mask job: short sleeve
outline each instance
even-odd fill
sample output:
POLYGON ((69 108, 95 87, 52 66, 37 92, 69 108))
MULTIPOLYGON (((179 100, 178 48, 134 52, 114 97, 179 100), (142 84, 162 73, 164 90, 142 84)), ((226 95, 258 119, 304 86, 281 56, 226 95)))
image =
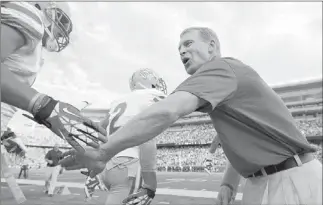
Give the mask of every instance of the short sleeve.
POLYGON ((201 107, 196 110, 202 112, 211 112, 215 109, 217 105, 232 98, 237 88, 237 79, 233 70, 229 64, 222 59, 215 58, 201 67, 198 71, 187 79, 175 89, 174 93, 179 91, 183 91, 188 92, 206 101, 207 103, 201 107))
POLYGON ((18 30, 22 33, 28 42, 30 41, 41 42, 44 32, 44 28, 42 19, 38 10, 34 6, 29 3, 25 2, 6 2, 1 5, 1 23, 2 23, 18 30))

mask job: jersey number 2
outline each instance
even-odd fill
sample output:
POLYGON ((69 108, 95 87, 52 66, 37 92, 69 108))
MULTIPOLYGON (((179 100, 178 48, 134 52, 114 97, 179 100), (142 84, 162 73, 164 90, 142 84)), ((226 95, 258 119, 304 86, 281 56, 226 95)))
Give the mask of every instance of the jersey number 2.
POLYGON ((122 102, 124 103, 121 103, 116 107, 115 108, 112 113, 112 114, 116 113, 116 114, 111 120, 111 121, 109 129, 109 133, 110 135, 112 134, 120 128, 121 127, 116 127, 115 124, 116 122, 125 111, 127 107, 127 103, 126 102, 122 102))

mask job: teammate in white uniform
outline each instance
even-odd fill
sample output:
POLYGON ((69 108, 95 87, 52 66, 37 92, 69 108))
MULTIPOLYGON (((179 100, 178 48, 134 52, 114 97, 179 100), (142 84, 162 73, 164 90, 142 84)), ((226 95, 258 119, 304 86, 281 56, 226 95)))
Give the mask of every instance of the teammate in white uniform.
MULTIPOLYGON (((107 163, 106 168, 99 176, 99 177, 109 191, 109 194, 106 201, 106 205, 119 204, 134 191, 137 172, 140 166, 142 177, 144 182, 142 186, 146 193, 150 195, 147 199, 147 204, 152 200, 157 187, 156 168, 156 161, 157 149, 155 139, 148 142, 137 147, 133 147, 125 150, 119 153, 107 163)), ((131 93, 112 102, 108 113, 106 117, 101 123, 102 126, 107 129, 108 135, 112 134, 140 112, 156 102, 162 100, 165 96, 167 92, 165 82, 153 71, 149 69, 140 69, 133 74, 130 80, 131 93)), ((85 190, 88 196, 89 190, 94 190, 93 182, 88 177, 85 190)))
MULTIPOLYGON (((61 3, 52 5, 48 2, 3 2, 1 5, 1 28, 8 29, 14 29, 20 33, 24 38, 25 41, 20 48, 16 50, 4 58, 1 55, 1 64, 2 70, 7 69, 21 82, 29 86, 32 86, 36 79, 37 75, 41 69, 43 63, 42 52, 43 47, 51 52, 58 52, 64 49, 69 44, 69 35, 72 30, 72 23, 67 14, 69 10, 65 3, 61 3)), ((1 135, 6 129, 9 122, 17 110, 15 107, 2 102, 1 105, 1 135)))
POLYGON ((106 135, 105 130, 98 127, 96 123, 82 116, 77 108, 66 103, 58 101, 47 95, 40 93, 31 87, 34 82, 43 62, 42 55, 42 49, 43 47, 50 52, 61 52, 69 43, 69 36, 72 30, 72 23, 68 15, 68 4, 65 2, 9 2, 1 2, 1 104, 1 132, 5 130, 8 123, 16 111, 12 106, 27 111, 33 115, 32 119, 45 126, 72 145, 76 150, 81 151, 85 149, 76 140, 84 141, 88 138, 92 138, 95 143, 86 142, 87 145, 97 147, 97 142, 107 140, 101 135, 106 135), (68 118, 70 120, 62 120, 62 117, 68 118))
MULTIPOLYGON (((1 106, 1 136, 16 111, 15 107, 27 111, 34 116, 32 119, 44 125, 57 135, 66 140, 77 150, 81 151, 85 148, 74 138, 88 138, 88 135, 94 136, 96 142, 106 140, 101 136, 106 134, 106 132, 89 119, 83 117, 78 109, 68 104, 56 100, 45 94, 40 93, 31 87, 34 82, 43 62, 42 55, 42 46, 51 52, 61 52, 69 43, 69 35, 72 30, 72 23, 66 12, 66 6, 63 2, 59 3, 49 2, 7 2, 1 2, 1 106), (64 116, 68 121, 62 120, 64 116)), ((18 188, 19 196, 16 193, 12 185, 17 186, 13 176, 10 172, 5 158, 1 152, 1 170, 14 194, 16 200, 20 203, 26 199, 18 188)), ((97 142, 90 146, 97 146, 97 142)))

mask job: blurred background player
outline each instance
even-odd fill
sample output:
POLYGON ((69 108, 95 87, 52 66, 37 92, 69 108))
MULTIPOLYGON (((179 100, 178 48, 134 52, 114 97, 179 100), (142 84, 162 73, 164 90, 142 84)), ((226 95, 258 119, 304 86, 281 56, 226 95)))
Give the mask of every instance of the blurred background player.
POLYGON ((23 173, 23 176, 26 180, 28 178, 29 174, 29 170, 32 166, 31 165, 33 164, 33 160, 25 155, 26 156, 22 157, 21 161, 23 162, 21 162, 20 171, 18 177, 19 179, 23 173))
MULTIPOLYGON (((140 184, 140 172, 142 176, 143 184, 139 192, 139 193, 132 195, 128 200, 142 196, 146 204, 149 204, 154 197, 157 185, 156 166, 157 161, 156 157, 157 153, 157 148, 155 139, 137 147, 133 147, 125 150, 119 153, 107 163, 105 170, 99 175, 100 180, 102 181, 109 191, 109 194, 106 201, 106 205, 118 204, 122 204, 122 201, 136 190, 136 184, 140 184)), ((107 129, 109 135, 111 135, 141 111, 154 103, 163 99, 167 93, 167 88, 165 82, 152 69, 141 69, 133 73, 130 79, 130 88, 132 92, 111 103, 110 111, 106 117, 101 123, 101 126, 107 129)), ((87 197, 91 197, 95 188, 95 186, 100 184, 99 179, 92 178, 88 177, 85 186, 85 192, 87 197)))
POLYGON ((210 175, 212 171, 213 165, 212 155, 214 154, 220 143, 220 141, 217 135, 213 138, 213 142, 212 140, 211 145, 209 149, 208 154, 204 161, 204 166, 205 166, 204 170, 210 175))
POLYGON ((208 153, 208 154, 203 163, 204 165, 204 169, 210 176, 212 171, 213 166, 213 162, 211 153, 208 153))

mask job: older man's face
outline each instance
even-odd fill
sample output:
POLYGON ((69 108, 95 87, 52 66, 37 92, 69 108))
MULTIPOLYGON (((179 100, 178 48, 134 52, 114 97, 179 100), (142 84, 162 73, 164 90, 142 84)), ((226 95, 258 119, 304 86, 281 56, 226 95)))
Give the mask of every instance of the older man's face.
POLYGON ((190 75, 192 75, 205 63, 210 59, 210 44, 204 41, 200 35, 199 31, 195 30, 193 30, 186 33, 181 37, 178 49, 180 54, 180 56, 187 73, 190 75))

